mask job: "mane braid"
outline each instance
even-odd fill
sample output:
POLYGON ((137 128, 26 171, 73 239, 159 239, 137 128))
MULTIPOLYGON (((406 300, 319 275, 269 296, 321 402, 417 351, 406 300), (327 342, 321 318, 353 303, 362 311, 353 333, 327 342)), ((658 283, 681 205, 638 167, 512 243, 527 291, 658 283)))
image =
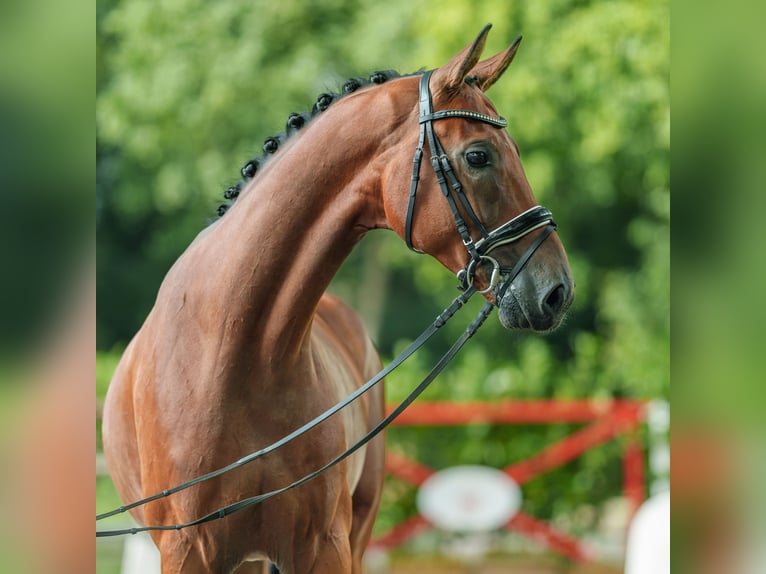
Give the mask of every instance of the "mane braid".
POLYGON ((245 163, 240 171, 242 179, 224 191, 223 196, 227 201, 219 205, 216 211, 218 218, 222 217, 236 200, 240 193, 272 154, 277 152, 285 141, 304 127, 316 116, 328 109, 332 104, 346 95, 366 86, 381 84, 393 79, 420 73, 420 71, 413 74, 400 74, 393 70, 374 71, 368 78, 354 77, 347 80, 338 93, 320 93, 310 111, 299 113, 290 113, 287 119, 285 130, 265 139, 262 148, 263 154, 254 157, 245 163))

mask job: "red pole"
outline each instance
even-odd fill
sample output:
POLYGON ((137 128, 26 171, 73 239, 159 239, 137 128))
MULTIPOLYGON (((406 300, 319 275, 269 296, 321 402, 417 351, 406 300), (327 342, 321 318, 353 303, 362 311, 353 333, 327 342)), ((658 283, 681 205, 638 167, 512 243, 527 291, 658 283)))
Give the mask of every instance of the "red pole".
POLYGON ((623 489, 624 495, 629 502, 629 510, 631 518, 638 509, 645 499, 645 488, 644 455, 637 432, 633 432, 628 435, 624 451, 623 462, 623 489))
POLYGON ((432 528, 430 524, 425 518, 418 514, 398 524, 388 532, 372 540, 369 546, 373 548, 388 549, 396 547, 419 534, 432 528))
POLYGON ((389 449, 386 455, 385 466, 387 472, 392 475, 408 483, 418 487, 436 471, 418 463, 399 454, 389 449))
POLYGON ((607 441, 619 434, 633 428, 639 421, 640 404, 625 405, 621 408, 617 408, 606 416, 600 419, 544 449, 536 455, 507 467, 503 470, 520 485, 536 476, 565 463, 575 458, 588 449, 607 441))
MULTIPOLYGON (((636 401, 623 399, 615 400, 549 400, 511 400, 488 403, 475 401, 455 403, 446 401, 424 402, 416 402, 409 406, 392 424, 398 426, 449 426, 484 423, 507 424, 537 424, 590 422, 616 410, 629 410, 639 408, 643 403, 636 401)), ((389 406, 388 413, 395 407, 389 406)))
POLYGON ((574 561, 583 563, 592 561, 593 553, 583 544, 576 539, 561 532, 544 522, 522 512, 518 512, 509 522, 505 529, 519 532, 551 548, 574 561))

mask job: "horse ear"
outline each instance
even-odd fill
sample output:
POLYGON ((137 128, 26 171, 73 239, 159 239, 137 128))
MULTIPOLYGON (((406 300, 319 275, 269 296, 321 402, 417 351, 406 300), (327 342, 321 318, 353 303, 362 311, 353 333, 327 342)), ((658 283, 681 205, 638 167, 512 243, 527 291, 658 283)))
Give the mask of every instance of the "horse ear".
POLYGON ((486 91, 495 83, 508 67, 514 58, 522 39, 522 36, 518 36, 511 46, 506 50, 476 64, 471 73, 477 77, 477 85, 482 91, 486 91))
POLYGON ((466 47, 457 54, 446 64, 434 72, 433 80, 435 89, 439 91, 444 91, 448 93, 453 93, 460 89, 464 80, 478 62, 485 45, 488 33, 492 24, 487 24, 472 43, 466 47))

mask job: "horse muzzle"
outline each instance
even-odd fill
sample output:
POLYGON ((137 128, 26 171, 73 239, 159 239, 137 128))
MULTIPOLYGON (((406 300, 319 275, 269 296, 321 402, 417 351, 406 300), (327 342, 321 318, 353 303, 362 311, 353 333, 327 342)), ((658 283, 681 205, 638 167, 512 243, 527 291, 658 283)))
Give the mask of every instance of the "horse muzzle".
POLYGON ((566 274, 543 281, 535 280, 535 273, 529 269, 508 283, 500 283, 495 291, 495 303, 499 310, 498 315, 501 323, 506 329, 523 330, 532 330, 538 332, 550 332, 560 326, 574 298, 574 287, 570 277, 566 274))

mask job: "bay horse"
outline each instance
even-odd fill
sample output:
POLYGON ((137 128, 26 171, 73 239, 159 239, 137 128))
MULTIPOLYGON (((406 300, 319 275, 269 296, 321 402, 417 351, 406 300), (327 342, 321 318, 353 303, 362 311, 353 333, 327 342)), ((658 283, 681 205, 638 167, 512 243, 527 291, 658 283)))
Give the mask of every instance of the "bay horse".
MULTIPOLYGON (((532 226, 521 235, 509 237, 518 218, 540 210, 524 174, 517 149, 485 93, 504 72, 516 54, 520 38, 504 51, 480 62, 489 27, 441 68, 408 76, 380 73, 368 82, 354 81, 346 96, 320 95, 311 120, 292 137, 269 138, 263 148, 271 159, 250 161, 243 170, 246 181, 228 192, 235 200, 224 215, 201 232, 169 270, 146 321, 127 347, 112 379, 102 415, 104 452, 118 493, 131 502, 221 467, 278 440, 354 391, 381 368, 379 357, 359 318, 347 305, 324 291, 345 258, 370 229, 392 229, 412 248, 432 256, 495 304, 505 328, 550 331, 559 325, 574 295, 567 256, 557 235, 532 226), (535 240, 534 255, 513 280, 505 272, 535 240), (431 149, 433 170, 412 169, 414 149, 431 149)), ((307 484, 237 514, 185 530, 151 533, 161 553, 162 573, 249 572, 253 561, 271 560, 283 574, 359 574, 381 496, 384 473, 384 446, 382 436, 307 484)), ((318 427, 254 463, 131 511, 138 523, 166 525, 187 522, 227 504, 279 488, 323 466, 380 421, 385 410, 381 385, 318 427)), ((287 127, 300 127, 302 115, 293 114, 287 127)))

